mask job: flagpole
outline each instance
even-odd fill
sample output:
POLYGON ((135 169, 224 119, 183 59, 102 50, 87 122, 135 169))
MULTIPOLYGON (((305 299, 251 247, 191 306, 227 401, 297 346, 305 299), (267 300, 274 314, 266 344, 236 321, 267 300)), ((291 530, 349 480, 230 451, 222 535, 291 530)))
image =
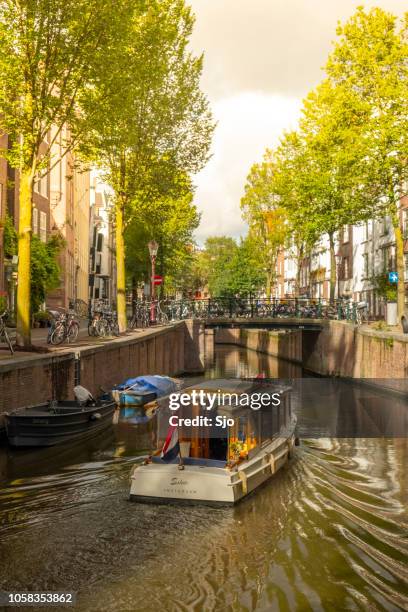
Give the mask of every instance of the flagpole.
POLYGON ((179 449, 180 447, 179 454, 179 462, 178 469, 180 470, 184 470, 185 468, 182 455, 181 454, 181 443, 179 443, 179 449))

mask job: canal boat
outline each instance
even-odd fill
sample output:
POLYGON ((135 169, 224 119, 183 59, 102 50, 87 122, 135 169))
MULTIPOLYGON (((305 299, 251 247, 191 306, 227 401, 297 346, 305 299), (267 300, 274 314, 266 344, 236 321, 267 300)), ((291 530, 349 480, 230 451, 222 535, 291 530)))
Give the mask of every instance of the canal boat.
POLYGON ((90 393, 82 387, 74 387, 76 400, 52 401, 38 405, 21 408, 5 414, 6 431, 9 444, 16 447, 43 447, 52 446, 95 434, 111 424, 116 405, 110 393, 106 394, 95 400, 90 393))
MULTIPOLYGON (((183 425, 173 429, 170 437, 166 429, 169 423, 169 406, 163 401, 159 409, 158 424, 158 450, 142 462, 135 465, 131 474, 130 500, 138 502, 180 502, 231 505, 240 501, 272 477, 290 459, 295 443, 296 418, 291 408, 291 389, 289 385, 280 386, 265 380, 233 381, 221 380, 209 381, 182 390, 193 397, 192 391, 210 393, 220 389, 222 398, 215 407, 214 418, 216 414, 220 422, 226 424, 210 431, 200 420, 196 420, 197 426, 187 428, 183 425), (255 410, 237 400, 227 404, 223 397, 229 393, 240 397, 246 395, 252 398, 260 393, 279 396, 279 405, 265 407, 255 410), (176 454, 167 451, 177 449, 176 454)), ((200 416, 198 407, 190 405, 187 409, 187 414, 200 416)))

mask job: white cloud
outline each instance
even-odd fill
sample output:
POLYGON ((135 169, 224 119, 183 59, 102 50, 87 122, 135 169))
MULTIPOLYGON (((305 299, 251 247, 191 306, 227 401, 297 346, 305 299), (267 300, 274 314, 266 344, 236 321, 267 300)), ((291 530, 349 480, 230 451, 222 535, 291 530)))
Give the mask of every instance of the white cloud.
POLYGON ((275 146, 284 129, 295 128, 299 116, 301 101, 295 98, 253 92, 240 94, 219 100, 213 106, 213 112, 218 123, 213 142, 213 156, 203 171, 197 175, 195 182, 197 186, 195 201, 202 214, 201 224, 196 233, 198 241, 203 242, 208 235, 229 235, 238 236, 245 233, 245 225, 241 218, 240 199, 243 193, 246 178, 253 163, 260 161, 266 148, 275 146))
MULTIPOLYGON (((198 187, 195 201, 203 213, 201 225, 196 234, 200 241, 213 234, 231 234, 237 236, 246 230, 241 218, 239 205, 246 177, 252 164, 261 159, 265 147, 273 147, 284 128, 295 127, 302 99, 323 77, 322 69, 336 37, 336 22, 348 19, 362 0, 188 0, 197 18, 192 39, 192 48, 196 54, 205 51, 202 88, 208 95, 215 115, 219 122, 213 144, 214 157, 196 179, 198 187)), ((376 5, 401 16, 406 9, 406 0, 364 0, 367 9, 376 5)))

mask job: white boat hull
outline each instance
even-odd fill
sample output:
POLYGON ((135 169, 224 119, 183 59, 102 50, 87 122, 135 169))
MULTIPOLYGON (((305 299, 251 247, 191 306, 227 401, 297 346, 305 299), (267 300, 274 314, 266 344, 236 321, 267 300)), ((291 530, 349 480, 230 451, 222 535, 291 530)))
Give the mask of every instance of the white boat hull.
POLYGON ((131 473, 131 482, 130 497, 131 501, 148 502, 191 502, 215 504, 235 504, 252 492, 269 479, 286 463, 291 455, 295 441, 295 419, 290 426, 277 437, 260 449, 255 456, 241 463, 232 470, 225 467, 211 467, 207 465, 185 465, 183 470, 180 470, 178 464, 148 463, 136 465, 131 473))

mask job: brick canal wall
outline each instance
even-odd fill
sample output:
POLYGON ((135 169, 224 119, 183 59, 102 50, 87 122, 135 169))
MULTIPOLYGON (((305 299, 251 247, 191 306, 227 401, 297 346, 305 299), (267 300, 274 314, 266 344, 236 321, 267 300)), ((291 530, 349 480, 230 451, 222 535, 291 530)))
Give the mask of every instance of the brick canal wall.
POLYGON ((383 332, 367 328, 360 328, 342 321, 331 321, 319 332, 303 332, 303 364, 304 368, 318 374, 356 379, 371 379, 373 383, 381 387, 404 392, 408 390, 408 335, 397 333, 383 332))
POLYGON ((17 356, 0 364, 0 427, 2 413, 20 407, 37 404, 52 399, 67 399, 73 396, 72 389, 78 380, 95 395, 100 394, 101 388, 107 390, 129 377, 145 374, 179 375, 183 373, 197 373, 204 371, 204 329, 200 321, 184 321, 172 325, 102 343, 75 349, 65 349, 52 354, 38 354, 23 358, 17 356))
POLYGON ((302 330, 269 330, 236 328, 219 328, 214 330, 214 342, 222 344, 233 344, 247 348, 296 363, 302 363, 302 330))
POLYGON ((408 336, 397 333, 382 332, 366 328, 361 328, 342 321, 325 321, 321 331, 303 330, 293 330, 229 329, 215 329, 214 338, 216 343, 233 344, 266 353, 272 356, 302 364, 304 369, 314 373, 326 376, 334 376, 352 379, 369 379, 372 384, 395 391, 408 392, 408 336))

